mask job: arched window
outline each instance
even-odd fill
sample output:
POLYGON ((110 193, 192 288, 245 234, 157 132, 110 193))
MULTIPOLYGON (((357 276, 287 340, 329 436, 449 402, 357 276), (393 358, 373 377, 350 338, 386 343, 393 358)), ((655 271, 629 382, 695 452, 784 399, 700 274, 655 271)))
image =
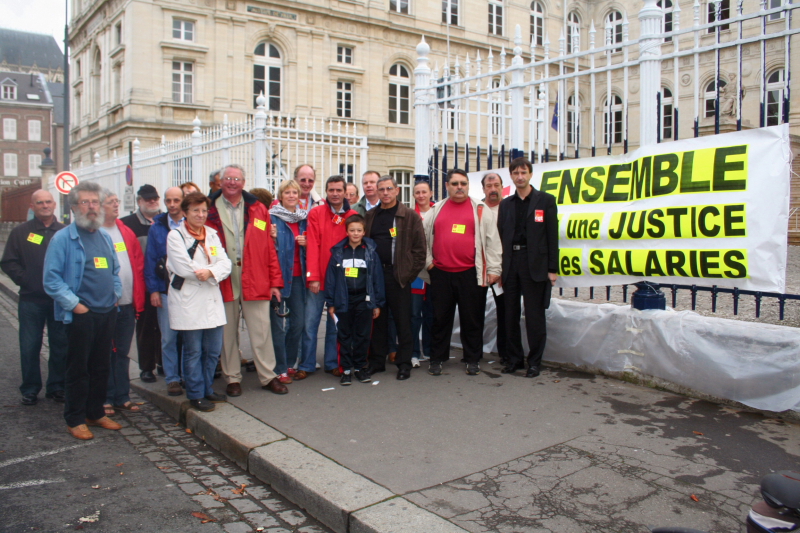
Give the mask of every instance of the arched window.
POLYGON ((389 87, 389 122, 397 124, 409 124, 410 114, 410 77, 408 69, 401 64, 395 64, 390 68, 389 87))
POLYGON ((674 115, 673 96, 669 88, 662 87, 661 98, 660 121, 661 119, 661 139, 665 141, 673 139, 674 125, 674 115))
MULTIPOLYGON (((668 33, 673 31, 673 5, 672 0, 659 0, 657 3, 658 7, 660 7, 664 13, 664 17, 662 23, 662 33, 668 33)), ((664 39, 665 42, 672 42, 672 37, 670 36, 664 39)))
MULTIPOLYGON (((705 117, 715 117, 716 101, 716 85, 714 81, 711 81, 706 87, 704 96, 705 100, 705 117)), ((720 90, 728 84, 720 78, 719 83, 720 90)))
POLYGON ((567 20, 567 53, 570 54, 580 50, 580 16, 574 11, 569 13, 567 20))
MULTIPOLYGON (((607 39, 610 39, 610 43, 608 42, 605 44, 617 44, 622 42, 623 34, 623 29, 622 24, 623 16, 619 11, 613 10, 607 15, 605 20, 606 26, 606 31, 610 32, 610 36, 607 32, 607 39)), ((616 48, 611 51, 615 53, 621 51, 621 48, 616 48)))
POLYGON ((603 105, 603 144, 621 143, 623 134, 623 109, 621 97, 613 94, 610 107, 607 98, 603 105))
POLYGON ((254 52, 253 83, 254 103, 254 107, 257 107, 256 98, 263 92, 267 100, 266 105, 266 110, 277 111, 281 111, 281 97, 282 63, 280 52, 276 46, 270 43, 266 43, 262 42, 257 45, 254 52))
POLYGON ((93 117, 95 118, 99 117, 101 104, 102 60, 100 49, 99 48, 95 50, 91 75, 92 77, 92 91, 91 100, 92 104, 91 111, 93 117))
POLYGON ((571 144, 580 143, 580 98, 573 94, 569 96, 567 103, 567 122, 566 143, 571 144))
POLYGON ((785 73, 783 69, 772 72, 767 78, 766 91, 766 126, 771 126, 783 123, 784 111, 785 85, 785 73))
POLYGON ((530 5, 530 23, 531 45, 534 46, 543 46, 544 34, 544 12, 542 4, 534 0, 530 5))

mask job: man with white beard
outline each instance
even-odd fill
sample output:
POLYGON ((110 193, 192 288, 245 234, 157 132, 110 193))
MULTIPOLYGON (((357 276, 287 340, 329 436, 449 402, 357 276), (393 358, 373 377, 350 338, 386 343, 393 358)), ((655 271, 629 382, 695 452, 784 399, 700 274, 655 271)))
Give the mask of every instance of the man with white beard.
MULTIPOLYGON (((145 306, 136 323, 136 335, 140 376, 142 381, 151 383, 156 381, 155 370, 158 365, 159 373, 163 375, 160 333, 157 308, 151 303, 151 293, 147 292, 145 296, 145 306)), ((132 230, 139 241, 142 250, 147 250, 148 235, 155 217, 161 213, 159 202, 160 198, 157 189, 148 183, 140 187, 137 193, 138 210, 132 214, 120 219, 122 223, 132 230)))
POLYGON ((122 426, 105 416, 103 405, 106 398, 111 349, 118 311, 117 304, 122 295, 122 284, 119 275, 120 267, 111 237, 101 227, 102 222, 101 207, 106 195, 97 183, 83 182, 71 190, 68 199, 75 218, 75 223, 57 232, 52 238, 45 257, 44 290, 54 301, 54 318, 67 326, 68 344, 65 383, 65 404, 64 417, 71 435, 80 440, 90 440, 94 437, 86 424, 118 431, 122 426))

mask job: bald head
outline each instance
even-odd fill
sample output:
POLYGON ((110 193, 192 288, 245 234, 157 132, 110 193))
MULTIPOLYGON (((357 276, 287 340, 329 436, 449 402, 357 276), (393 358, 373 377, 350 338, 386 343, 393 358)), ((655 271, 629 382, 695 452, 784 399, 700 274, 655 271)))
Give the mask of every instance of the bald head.
POLYGON ((51 193, 45 190, 41 189, 34 192, 31 197, 30 207, 33 211, 35 217, 41 221, 48 227, 54 219, 54 213, 56 205, 55 201, 51 193))
POLYGON ((182 218, 181 203, 184 196, 183 190, 179 187, 169 187, 164 194, 164 203, 170 217, 176 222, 182 218))

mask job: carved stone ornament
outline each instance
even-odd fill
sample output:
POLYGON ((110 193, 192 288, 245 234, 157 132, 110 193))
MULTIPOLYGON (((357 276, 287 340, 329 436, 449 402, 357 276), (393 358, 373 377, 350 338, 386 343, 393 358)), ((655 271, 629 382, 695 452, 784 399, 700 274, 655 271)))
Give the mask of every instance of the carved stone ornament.
POLYGON ((237 5, 236 0, 226 0, 226 9, 232 11, 236 11, 237 5))
POLYGON ((681 85, 685 87, 689 85, 691 83, 692 79, 690 75, 688 74, 683 74, 680 79, 681 85))

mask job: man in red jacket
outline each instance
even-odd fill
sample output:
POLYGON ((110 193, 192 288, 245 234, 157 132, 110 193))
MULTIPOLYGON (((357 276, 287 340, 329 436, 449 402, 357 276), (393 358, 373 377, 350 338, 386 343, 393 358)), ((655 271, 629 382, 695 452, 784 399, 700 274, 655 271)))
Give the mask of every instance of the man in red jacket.
POLYGON ((118 311, 112 344, 108 384, 104 407, 106 416, 114 415, 114 408, 132 411, 140 411, 139 407, 130 400, 129 392, 130 388, 129 372, 130 362, 128 357, 135 328, 136 320, 145 309, 144 256, 140 244, 134 232, 118 219, 120 201, 113 191, 105 189, 106 198, 103 204, 104 219, 103 228, 111 237, 120 265, 119 275, 122 283, 122 296, 118 302, 118 311))
POLYGON ((253 352, 254 360, 262 388, 277 394, 287 394, 289 389, 278 380, 274 370, 276 362, 271 339, 270 314, 270 300, 274 296, 279 300, 283 281, 273 240, 270 236, 270 216, 266 206, 250 193, 244 191, 245 177, 243 168, 238 165, 229 165, 221 170, 221 190, 211 195, 211 203, 206 224, 217 231, 232 265, 231 276, 219 283, 225 305, 227 323, 224 327, 223 350, 221 360, 222 372, 228 384, 226 391, 229 396, 241 396, 241 365, 237 330, 240 316, 244 315, 253 352))
MULTIPOLYGON (((306 281, 308 287, 305 318, 305 335, 302 348, 302 360, 298 368, 308 373, 314 372, 316 366, 317 334, 324 304, 325 276, 331 255, 331 248, 347 236, 344 220, 355 213, 345 198, 345 178, 340 175, 330 176, 326 182, 326 204, 317 206, 310 211, 307 220, 307 266, 306 281)), ((324 370, 338 377, 340 373, 336 343, 336 330, 331 318, 327 324, 324 360, 324 370), (327 342, 330 336, 333 342, 327 342)))

